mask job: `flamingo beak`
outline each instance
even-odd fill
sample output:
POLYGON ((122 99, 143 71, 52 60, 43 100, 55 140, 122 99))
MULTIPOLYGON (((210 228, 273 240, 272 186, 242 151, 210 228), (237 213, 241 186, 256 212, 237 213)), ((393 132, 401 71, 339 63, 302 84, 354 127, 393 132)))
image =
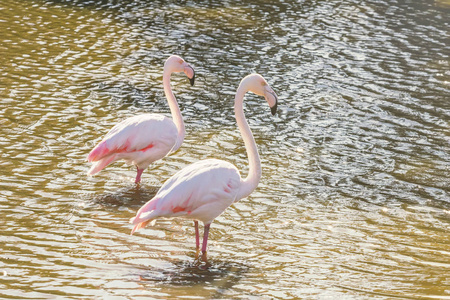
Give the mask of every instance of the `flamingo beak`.
POLYGON ((194 74, 192 78, 189 78, 189 79, 191 86, 193 86, 195 81, 195 72, 194 70, 194 74))
POLYGON ((193 86, 195 81, 195 70, 188 64, 185 68, 184 73, 185 71, 185 73, 189 79, 191 86, 193 86))
POLYGON ((272 90, 270 89, 266 91, 265 96, 267 102, 268 102, 271 109, 272 116, 273 115, 275 115, 277 110, 278 99, 276 93, 272 90))
POLYGON ((275 103, 271 108, 270 106, 271 110, 272 115, 275 115, 277 110, 277 98, 275 98, 275 103))

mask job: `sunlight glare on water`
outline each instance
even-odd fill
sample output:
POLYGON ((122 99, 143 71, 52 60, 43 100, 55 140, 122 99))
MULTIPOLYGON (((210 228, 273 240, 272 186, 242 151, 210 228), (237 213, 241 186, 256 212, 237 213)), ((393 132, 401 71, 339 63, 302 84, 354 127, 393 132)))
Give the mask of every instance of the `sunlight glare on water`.
POLYGON ((116 297, 120 299, 140 298, 257 299, 450 299, 450 169, 450 127, 448 27, 449 6, 443 1, 240 1, 173 1, 1 0, 0 5, 0 220, 0 298, 34 299, 55 297, 83 299, 116 297), (194 263, 195 244, 193 223, 181 220, 162 220, 132 236, 128 221, 171 175, 188 164, 208 157, 232 161, 246 177, 248 164, 244 145, 234 120, 233 98, 240 79, 252 72, 262 73, 279 96, 279 110, 275 117, 260 96, 246 95, 245 112, 261 154, 263 173, 260 184, 253 194, 230 207, 212 223, 208 245, 211 267, 194 263), (186 123, 186 139, 179 151, 157 162, 144 172, 141 186, 134 185, 135 169, 120 162, 111 165, 94 177, 88 178, 86 156, 116 122, 135 115, 149 112, 170 115, 161 84, 164 60, 173 53, 181 56, 196 69, 196 84, 192 88, 184 75, 174 74, 170 80, 186 123))

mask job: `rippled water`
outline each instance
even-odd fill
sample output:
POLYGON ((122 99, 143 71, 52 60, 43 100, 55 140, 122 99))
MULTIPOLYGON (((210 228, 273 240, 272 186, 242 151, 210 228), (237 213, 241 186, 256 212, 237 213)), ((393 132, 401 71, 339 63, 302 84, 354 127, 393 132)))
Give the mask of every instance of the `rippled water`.
POLYGON ((450 299, 450 116, 449 1, 171 1, 24 1, 0 0, 0 297, 28 299, 49 298, 151 298, 337 299, 450 299), (251 72, 263 73, 279 96, 279 113, 275 118, 259 96, 246 97, 246 113, 259 147, 263 166, 263 179, 254 194, 229 208, 212 224, 209 247, 210 268, 194 264, 194 230, 191 221, 163 220, 131 237, 128 221, 168 177, 191 162, 210 157, 230 160, 246 175, 247 161, 243 143, 233 119, 233 95, 241 78, 251 72), (187 125, 187 138, 179 151, 144 172, 142 186, 134 186, 135 169, 119 162, 112 165, 93 178, 87 178, 86 154, 116 122, 140 113, 155 112, 170 115, 162 87, 162 65, 170 54, 179 54, 195 67, 199 79, 192 88, 184 76, 173 76, 172 84, 187 125))

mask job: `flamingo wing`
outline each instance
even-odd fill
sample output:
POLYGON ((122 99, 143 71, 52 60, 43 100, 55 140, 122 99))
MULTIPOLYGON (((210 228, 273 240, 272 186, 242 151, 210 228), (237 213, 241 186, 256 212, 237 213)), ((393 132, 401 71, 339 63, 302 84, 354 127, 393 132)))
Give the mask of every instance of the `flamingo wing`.
POLYGON ((116 125, 106 134, 104 139, 88 154, 87 161, 95 163, 87 174, 93 175, 109 164, 120 159, 124 159, 129 163, 133 163, 145 169, 150 163, 167 155, 174 145, 178 134, 176 127, 172 120, 164 116, 153 114, 145 114, 126 119, 116 125))
POLYGON ((164 217, 181 217, 192 219, 199 220, 207 224, 211 222, 236 200, 241 181, 240 175, 235 166, 227 162, 213 159, 209 159, 194 163, 174 174, 160 189, 157 194, 138 211, 136 216, 129 221, 135 225, 132 233, 148 224, 153 219, 164 217))

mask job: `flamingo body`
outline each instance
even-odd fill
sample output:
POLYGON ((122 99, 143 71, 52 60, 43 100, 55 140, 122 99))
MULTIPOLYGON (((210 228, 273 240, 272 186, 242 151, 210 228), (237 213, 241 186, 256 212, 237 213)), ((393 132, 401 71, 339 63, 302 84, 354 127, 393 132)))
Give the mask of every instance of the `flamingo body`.
POLYGON ((173 120, 164 116, 155 114, 146 114, 129 118, 115 125, 106 135, 103 139, 88 155, 87 160, 93 164, 87 174, 93 175, 99 172, 108 165, 118 160, 125 160, 126 163, 136 165, 137 169, 137 174, 135 182, 139 183, 143 172, 151 163, 164 157, 170 153, 176 151, 181 145, 184 139, 185 133, 185 128, 182 116, 177 102, 170 86, 170 78, 172 73, 180 72, 184 72, 190 81, 191 85, 194 85, 195 75, 193 68, 180 57, 172 54, 166 61, 164 65, 163 78, 164 91, 170 108, 173 120))
POLYGON ((172 120, 164 116, 155 114, 144 114, 126 119, 116 125, 107 133, 103 139, 88 155, 88 161, 93 163, 93 164, 87 175, 93 175, 99 172, 108 165, 119 160, 125 160, 126 163, 136 165, 138 169, 146 169, 151 163, 164 157, 170 153, 178 137, 177 127, 172 120))
POLYGON ((167 180, 154 197, 139 209, 136 216, 129 220, 134 225, 131 234, 144 227, 154 219, 161 218, 179 217, 193 219, 195 224, 197 256, 199 251, 199 244, 198 221, 202 221, 205 226, 202 249, 202 259, 206 262, 206 250, 209 231, 211 222, 233 203, 251 194, 258 184, 261 176, 261 164, 255 141, 243 112, 243 102, 246 92, 250 91, 265 98, 271 108, 272 114, 275 114, 277 106, 277 98, 275 93, 270 87, 262 76, 257 74, 251 74, 242 80, 236 93, 235 102, 235 111, 236 121, 244 141, 249 161, 249 173, 246 178, 242 179, 237 168, 232 164, 223 160, 209 159, 194 163, 181 170, 167 180))
POLYGON ((148 224, 153 219, 164 217, 179 217, 189 219, 199 220, 206 224, 210 223, 228 207, 237 200, 238 191, 241 184, 241 177, 236 167, 232 164, 223 160, 209 159, 194 163, 179 171, 166 181, 155 196, 142 207, 137 213, 136 217, 132 218, 130 222, 136 224, 133 229, 132 233, 148 224))

